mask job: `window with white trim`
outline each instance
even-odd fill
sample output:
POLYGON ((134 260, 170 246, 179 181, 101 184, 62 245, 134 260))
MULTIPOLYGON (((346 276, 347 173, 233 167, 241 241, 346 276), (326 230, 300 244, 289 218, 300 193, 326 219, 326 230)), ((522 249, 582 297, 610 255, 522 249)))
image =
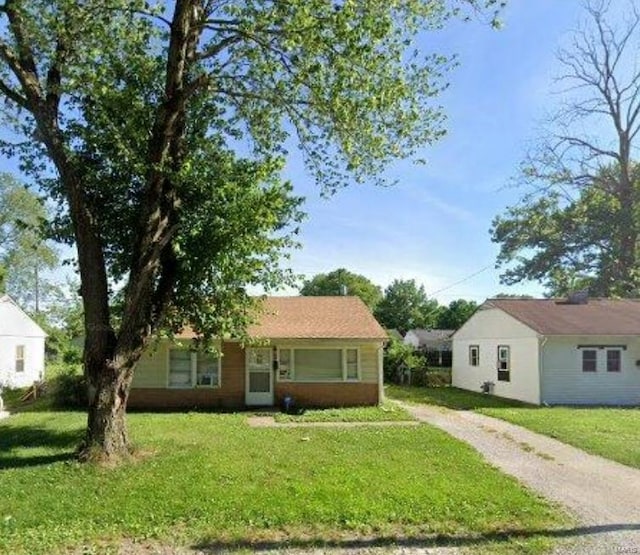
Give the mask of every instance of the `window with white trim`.
POLYGON ((278 353, 278 381, 320 382, 347 381, 358 381, 360 377, 360 356, 358 348, 279 348, 278 353))
POLYGON ((498 381, 510 381, 510 347, 506 345, 499 345, 497 349, 497 359, 498 381))
POLYGON ((16 347, 15 370, 15 372, 19 373, 24 372, 25 364, 25 345, 17 345, 16 347))
POLYGON ((622 349, 607 349, 606 354, 607 372, 621 372, 622 353, 622 349))
POLYGON ((356 380, 359 378, 358 371, 359 364, 358 363, 358 349, 345 349, 345 356, 346 360, 345 364, 346 368, 346 380, 356 380))
POLYGON ((582 349, 582 372, 597 372, 597 349, 582 349))
POLYGON ((186 349, 170 349, 169 354, 168 386, 176 388, 209 387, 219 387, 221 375, 220 369, 221 363, 219 355, 214 353, 199 352, 186 349))
POLYGON ((479 366, 479 362, 480 348, 478 345, 470 345, 469 348, 469 365, 474 367, 479 366))

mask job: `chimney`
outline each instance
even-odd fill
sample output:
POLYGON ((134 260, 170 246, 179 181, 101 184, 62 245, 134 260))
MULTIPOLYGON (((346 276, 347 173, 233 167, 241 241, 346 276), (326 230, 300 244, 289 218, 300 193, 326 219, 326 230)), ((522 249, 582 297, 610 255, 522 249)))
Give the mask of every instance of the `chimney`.
POLYGON ((567 299, 567 304, 578 305, 583 305, 588 304, 589 294, 587 289, 583 289, 581 290, 573 291, 568 294, 567 299))

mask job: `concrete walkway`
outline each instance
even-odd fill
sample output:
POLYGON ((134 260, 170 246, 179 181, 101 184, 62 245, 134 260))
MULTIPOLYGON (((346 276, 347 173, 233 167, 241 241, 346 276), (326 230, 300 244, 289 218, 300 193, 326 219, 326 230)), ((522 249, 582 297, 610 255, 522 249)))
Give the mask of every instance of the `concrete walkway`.
POLYGON ((548 437, 498 419, 468 411, 455 411, 439 407, 399 403, 418 419, 442 429, 451 435, 469 444, 482 454, 487 461, 518 480, 544 497, 561 505, 577 518, 581 527, 566 536, 576 535, 580 540, 575 546, 563 546, 558 553, 603 554, 640 553, 640 471, 583 451, 548 437))

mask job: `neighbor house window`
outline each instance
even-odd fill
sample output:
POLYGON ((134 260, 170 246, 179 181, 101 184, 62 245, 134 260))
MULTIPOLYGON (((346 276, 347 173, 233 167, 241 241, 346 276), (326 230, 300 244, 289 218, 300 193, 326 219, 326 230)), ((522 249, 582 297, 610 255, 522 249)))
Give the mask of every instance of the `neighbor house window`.
POLYGON ((582 349, 582 372, 597 372, 597 350, 593 349, 582 349))
POLYGON ((278 380, 283 381, 321 382, 328 381, 355 381, 360 379, 360 362, 359 349, 355 348, 337 349, 329 348, 325 349, 311 348, 280 348, 278 352, 278 380))
POLYGON ((25 362, 25 347, 22 345, 17 345, 16 348, 15 371, 18 372, 24 372, 25 362))
POLYGON ((472 366, 479 366, 479 357, 480 349, 478 345, 470 345, 469 348, 469 365, 472 366))
POLYGON ((510 381, 510 346, 499 345, 497 349, 497 358, 498 380, 501 381, 510 381))
POLYGON ((169 387, 184 388, 188 388, 196 386, 201 387, 219 387, 220 383, 220 358, 218 354, 201 352, 185 349, 171 349, 169 353, 169 364, 168 383, 169 387))
POLYGON ((607 366, 607 372, 621 372, 621 356, 622 352, 618 349, 611 349, 606 351, 607 357, 606 356, 607 366))

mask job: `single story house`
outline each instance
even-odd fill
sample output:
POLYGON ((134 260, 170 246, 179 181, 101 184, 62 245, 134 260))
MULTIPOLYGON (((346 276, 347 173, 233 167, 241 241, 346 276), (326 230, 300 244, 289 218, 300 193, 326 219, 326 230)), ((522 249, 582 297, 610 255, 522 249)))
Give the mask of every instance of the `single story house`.
POLYGON ((588 299, 585 295, 565 299, 489 299, 479 309, 453 336, 453 359, 452 384, 457 387, 480 392, 483 384, 496 395, 536 404, 603 405, 640 405, 640 300, 622 299, 588 299))
POLYGON ((0 387, 26 387, 43 378, 44 374, 45 346, 46 334, 38 324, 32 319, 7 295, 2 295, 0 299, 0 387))
POLYGON ((185 330, 178 338, 183 345, 178 345, 167 340, 161 341, 142 357, 135 372, 128 406, 142 408, 229 408, 280 405, 286 396, 291 396, 297 406, 350 406, 379 404, 383 398, 383 347, 388 336, 359 297, 340 296, 336 297, 266 297, 259 321, 247 331, 255 343, 244 345, 233 339, 220 340, 217 345, 221 357, 196 351, 189 346, 194 334, 185 330))
POLYGON ((429 365, 451 367, 452 340, 451 338, 455 330, 443 329, 412 329, 405 334, 404 343, 422 351, 426 353, 429 365))

